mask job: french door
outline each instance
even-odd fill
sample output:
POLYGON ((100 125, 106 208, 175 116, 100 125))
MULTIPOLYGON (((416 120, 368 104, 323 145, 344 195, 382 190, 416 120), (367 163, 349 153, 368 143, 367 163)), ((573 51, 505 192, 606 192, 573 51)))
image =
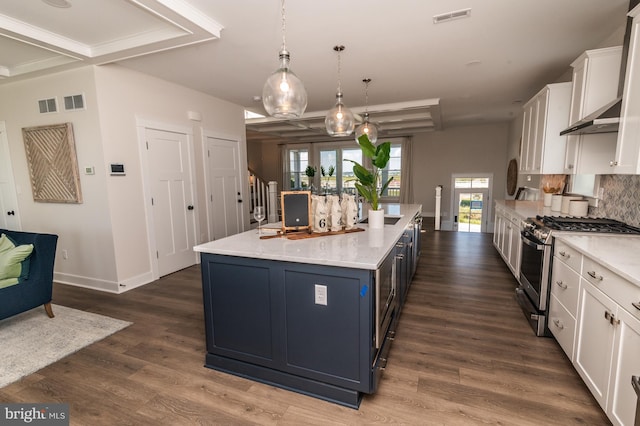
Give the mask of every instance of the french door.
POLYGON ((454 176, 452 180, 454 208, 454 230, 460 232, 486 232, 488 220, 488 212, 491 190, 491 177, 488 175, 473 175, 469 176, 454 176))

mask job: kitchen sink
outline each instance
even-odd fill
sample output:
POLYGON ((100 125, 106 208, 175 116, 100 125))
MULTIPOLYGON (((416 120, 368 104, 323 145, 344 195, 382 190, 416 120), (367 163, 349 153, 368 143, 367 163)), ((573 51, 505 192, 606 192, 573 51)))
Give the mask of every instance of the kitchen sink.
MULTIPOLYGON (((387 225, 394 225, 402 218, 400 217, 389 217, 385 216, 384 219, 384 224, 387 225)), ((359 223, 368 223, 368 218, 365 218, 361 220, 360 219, 359 223)))

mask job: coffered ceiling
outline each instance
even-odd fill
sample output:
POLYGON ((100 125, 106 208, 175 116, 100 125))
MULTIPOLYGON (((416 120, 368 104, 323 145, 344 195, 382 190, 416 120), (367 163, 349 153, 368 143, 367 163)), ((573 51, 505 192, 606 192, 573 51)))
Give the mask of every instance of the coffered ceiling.
MULTIPOLYGON (((247 139, 270 141, 284 137, 297 141, 325 140, 324 113, 334 105, 338 77, 335 44, 347 46, 341 57, 341 79, 345 102, 355 113, 364 113, 364 78, 371 78, 368 109, 372 121, 380 124, 382 137, 441 129, 448 126, 509 121, 520 111, 522 104, 545 85, 565 76, 571 62, 587 49, 621 43, 628 0, 321 0, 286 0, 286 45, 291 54, 292 69, 306 85, 309 101, 305 117, 293 123, 271 118, 248 120, 247 139), (435 17, 469 9, 467 17, 435 23, 435 17)), ((1 0, 0 5, 0 84, 86 64, 116 63, 223 99, 258 113, 264 113, 259 97, 266 77, 278 67, 277 55, 282 43, 281 0, 1 0)))

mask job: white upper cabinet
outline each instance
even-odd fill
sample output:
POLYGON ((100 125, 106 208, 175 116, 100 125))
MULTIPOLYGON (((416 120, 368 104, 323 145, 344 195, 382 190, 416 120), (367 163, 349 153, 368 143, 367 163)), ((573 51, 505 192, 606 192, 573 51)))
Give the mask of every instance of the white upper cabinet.
POLYGON ((520 158, 520 171, 533 174, 559 174, 563 173, 566 136, 559 136, 560 131, 568 126, 571 94, 571 83, 562 83, 550 84, 546 86, 528 102, 524 106, 524 111, 520 158))
MULTIPOLYGON (((571 64, 573 70, 571 103, 569 125, 573 124, 616 99, 617 95, 622 52, 622 46, 613 47, 586 51, 571 64)), ((615 132, 583 135, 569 135, 567 140, 563 173, 575 174, 608 174, 612 172, 610 165, 614 157, 617 136, 615 132)))
POLYGON ((608 173, 623 174, 640 174, 640 6, 636 6, 629 14, 633 19, 624 86, 620 128, 617 137, 617 144, 613 169, 608 173))

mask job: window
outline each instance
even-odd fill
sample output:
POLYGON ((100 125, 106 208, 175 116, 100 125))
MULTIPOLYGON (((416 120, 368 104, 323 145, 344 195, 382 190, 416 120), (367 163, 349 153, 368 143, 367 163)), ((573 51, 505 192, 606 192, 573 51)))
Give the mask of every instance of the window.
MULTIPOLYGON (((310 145, 297 145, 290 145, 286 147, 287 169, 285 173, 284 189, 303 190, 314 190, 321 194, 328 193, 340 193, 344 192, 356 195, 355 178, 351 161, 355 161, 367 168, 371 167, 370 159, 363 157, 362 151, 354 141, 338 142, 316 143, 310 145), (312 166, 316 168, 315 177, 311 182, 305 173, 307 166, 312 166), (324 176, 321 174, 324 168, 324 176)), ((391 176, 393 180, 383 195, 381 202, 399 202, 400 198, 402 159, 402 146, 397 138, 394 144, 392 140, 389 164, 381 173, 382 181, 386 182, 391 176)))
POLYGON ((309 180, 305 173, 305 171, 308 165, 309 154, 307 149, 289 149, 289 189, 305 190, 309 188, 310 184, 309 180))
POLYGON ((390 160, 386 168, 382 170, 381 177, 381 184, 388 181, 389 178, 393 177, 393 181, 389 185, 383 194, 383 197, 397 198, 399 201, 401 184, 401 152, 402 148, 400 144, 392 144, 390 154, 390 160))

